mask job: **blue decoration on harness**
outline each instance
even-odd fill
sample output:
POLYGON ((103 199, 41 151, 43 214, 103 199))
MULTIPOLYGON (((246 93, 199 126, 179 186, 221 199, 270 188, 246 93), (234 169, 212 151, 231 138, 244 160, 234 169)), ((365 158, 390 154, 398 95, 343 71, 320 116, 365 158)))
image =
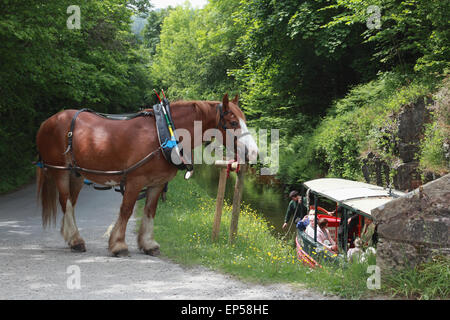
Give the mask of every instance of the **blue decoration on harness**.
POLYGON ((86 179, 84 179, 84 184, 89 185, 93 184, 92 183, 90 180, 86 179))
POLYGON ((175 132, 175 128, 171 117, 170 106, 169 102, 165 99, 163 100, 165 101, 155 105, 153 107, 158 138, 162 151, 164 158, 170 163, 178 168, 178 169, 191 171, 193 168, 193 166, 190 159, 187 159, 187 155, 184 155, 181 147, 176 137, 175 132), (174 153, 172 152, 174 148, 178 148, 177 152, 174 153))
POLYGON ((38 160, 35 164, 36 166, 40 168, 44 168, 44 166, 43 162, 39 161, 38 160))
POLYGON ((170 149, 174 148, 177 144, 177 141, 173 140, 170 140, 166 139, 164 143, 161 144, 161 147, 165 149, 169 148, 170 149))

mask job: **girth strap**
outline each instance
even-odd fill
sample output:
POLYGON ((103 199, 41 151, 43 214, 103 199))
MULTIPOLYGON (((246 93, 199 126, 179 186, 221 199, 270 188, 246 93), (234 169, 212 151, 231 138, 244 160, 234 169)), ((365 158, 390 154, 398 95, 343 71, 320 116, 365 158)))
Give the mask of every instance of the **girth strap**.
POLYGON ((77 171, 94 174, 103 175, 125 175, 141 166, 151 159, 162 147, 158 147, 158 148, 136 163, 132 166, 126 169, 122 170, 104 171, 100 170, 88 169, 70 165, 68 167, 62 166, 51 165, 46 163, 40 162, 35 163, 39 166, 54 169, 77 171))

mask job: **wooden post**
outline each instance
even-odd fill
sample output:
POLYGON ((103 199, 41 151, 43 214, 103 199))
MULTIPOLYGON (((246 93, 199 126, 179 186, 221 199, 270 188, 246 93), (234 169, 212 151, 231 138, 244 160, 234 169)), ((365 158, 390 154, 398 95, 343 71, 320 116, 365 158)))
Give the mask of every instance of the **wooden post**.
POLYGON ((226 184, 227 177, 227 169, 225 168, 221 168, 220 170, 220 174, 217 194, 216 205, 213 228, 212 233, 212 241, 217 241, 220 230, 221 219, 223 206, 224 196, 226 184))
POLYGON ((237 235, 238 227, 238 222, 240 211, 240 207, 242 196, 244 181, 246 168, 246 164, 240 165, 240 169, 237 175, 233 199, 233 205, 231 221, 230 226, 230 234, 229 243, 231 244, 234 242, 237 235))
MULTIPOLYGON (((232 244, 237 236, 238 222, 240 211, 240 207, 242 196, 245 174, 247 167, 244 163, 243 165, 240 165, 240 169, 237 175, 233 199, 233 205, 231 221, 230 226, 230 234, 229 243, 232 244)), ((217 241, 220 229, 221 218, 223 205, 224 195, 226 184, 226 178, 229 162, 225 160, 216 160, 215 165, 221 168, 219 181, 218 192, 216 202, 216 210, 214 220, 212 235, 212 241, 217 241)), ((235 171, 238 166, 238 162, 232 162, 230 166, 230 171, 235 171)))
MULTIPOLYGON (((228 168, 229 162, 225 160, 216 160, 215 163, 216 166, 219 167, 224 168, 228 168)), ((231 169, 232 171, 236 170, 238 166, 238 162, 232 162, 231 165, 231 169)))

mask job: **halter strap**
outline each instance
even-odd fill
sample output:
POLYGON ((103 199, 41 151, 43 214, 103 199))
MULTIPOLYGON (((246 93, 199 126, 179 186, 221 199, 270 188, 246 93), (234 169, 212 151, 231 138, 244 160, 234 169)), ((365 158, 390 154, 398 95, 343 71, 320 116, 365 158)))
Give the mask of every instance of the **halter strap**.
POLYGON ((251 133, 247 131, 248 132, 241 133, 243 134, 236 135, 237 140, 238 139, 243 137, 247 135, 251 135, 251 133))
POLYGON ((228 129, 226 126, 226 124, 223 117, 229 113, 229 110, 223 111, 223 105, 222 103, 218 103, 220 104, 216 105, 216 109, 219 113, 220 114, 220 118, 216 128, 218 129, 220 125, 224 130, 228 129))
MULTIPOLYGON (((223 111, 223 105, 222 103, 218 103, 220 104, 216 105, 216 109, 219 113, 220 114, 220 118, 216 128, 219 129, 220 125, 226 132, 227 129, 231 129, 227 127, 223 117, 229 113, 231 111, 225 110, 227 111, 223 111)), ((251 134, 248 131, 234 136, 238 139, 251 134)))

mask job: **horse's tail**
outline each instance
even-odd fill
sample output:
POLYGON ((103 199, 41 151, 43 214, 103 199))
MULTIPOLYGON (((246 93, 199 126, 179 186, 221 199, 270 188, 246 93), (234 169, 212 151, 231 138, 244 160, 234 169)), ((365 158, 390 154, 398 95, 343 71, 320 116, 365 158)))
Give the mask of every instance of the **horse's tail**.
POLYGON ((48 172, 45 168, 38 167, 36 172, 37 176, 37 185, 38 187, 37 191, 38 201, 41 200, 42 210, 42 222, 44 228, 53 222, 53 225, 56 225, 57 206, 56 199, 57 201, 57 190, 56 185, 54 179, 48 172))

